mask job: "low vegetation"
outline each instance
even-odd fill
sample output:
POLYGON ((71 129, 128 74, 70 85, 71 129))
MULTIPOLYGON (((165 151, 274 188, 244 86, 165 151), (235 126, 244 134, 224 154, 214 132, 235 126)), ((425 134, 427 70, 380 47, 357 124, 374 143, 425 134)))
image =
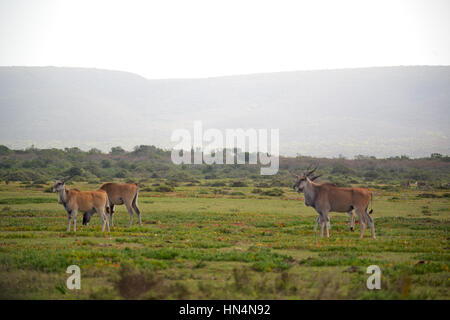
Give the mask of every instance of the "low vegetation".
MULTIPOLYGON (((77 232, 66 233, 67 216, 54 194, 45 192, 52 182, 42 181, 43 189, 14 181, 0 182, 0 298, 39 299, 333 299, 449 299, 450 257, 448 242, 450 204, 449 191, 434 187, 424 191, 416 187, 401 187, 394 184, 372 185, 375 195, 373 216, 377 232, 377 240, 370 239, 368 230, 365 239, 359 240, 359 225, 350 233, 347 214, 331 213, 331 239, 321 238, 312 230, 316 215, 314 209, 305 207, 302 194, 294 193, 290 185, 294 181, 277 176, 266 180, 247 178, 244 185, 235 186, 244 177, 208 179, 199 176, 189 181, 174 181, 173 177, 144 178, 138 202, 142 213, 143 226, 135 225, 128 227, 128 214, 124 206, 116 206, 115 225, 109 234, 102 233, 100 217, 95 214, 88 226, 81 226, 81 214, 77 232), (367 266, 377 264, 382 270, 382 290, 369 291, 366 287, 367 266), (73 264, 81 267, 81 290, 69 290, 66 286, 66 267, 73 264)), ((92 191, 101 185, 96 181, 89 181, 84 176, 69 187, 92 191)), ((111 178, 116 182, 127 179, 111 178)))
POLYGON ((424 159, 410 159, 406 156, 384 159, 358 155, 352 160, 343 158, 325 159, 299 156, 295 158, 281 157, 279 174, 272 176, 260 176, 258 165, 173 165, 170 160, 170 152, 150 146, 138 146, 130 153, 117 146, 107 154, 95 149, 85 152, 76 148, 11 150, 0 145, 0 298, 39 299, 362 299, 450 299, 450 257, 448 242, 450 203, 449 190, 450 172, 449 157, 436 154, 424 159), (320 166, 321 179, 342 186, 361 186, 374 190, 374 219, 378 238, 358 240, 359 225, 350 233, 347 214, 331 213, 331 239, 321 238, 312 230, 317 214, 314 209, 305 207, 303 196, 292 191, 293 175, 311 164, 320 166), (94 191, 104 182, 136 182, 140 185, 139 204, 144 225, 128 227, 128 214, 123 206, 116 206, 115 223, 109 234, 102 233, 100 217, 95 214, 88 226, 81 226, 81 214, 77 232, 66 233, 67 216, 51 189, 53 178, 77 174, 68 187, 94 191), (382 269, 382 290, 369 291, 366 287, 366 268, 374 263, 382 269), (71 291, 65 286, 67 265, 80 265, 82 289, 71 291))

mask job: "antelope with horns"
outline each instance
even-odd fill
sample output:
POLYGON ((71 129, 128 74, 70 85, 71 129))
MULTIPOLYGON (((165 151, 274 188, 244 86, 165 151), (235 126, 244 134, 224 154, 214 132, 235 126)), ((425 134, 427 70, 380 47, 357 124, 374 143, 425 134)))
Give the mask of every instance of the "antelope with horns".
POLYGON ((98 212, 103 220, 102 232, 104 232, 106 225, 108 233, 110 231, 109 224, 104 210, 109 207, 109 203, 107 194, 104 190, 90 191, 83 192, 76 189, 67 189, 64 183, 73 177, 71 176, 60 180, 56 180, 52 189, 52 191, 58 193, 58 202, 63 205, 68 214, 68 226, 67 231, 70 232, 71 221, 73 221, 73 228, 76 233, 76 220, 78 211, 85 212, 98 212))
MULTIPOLYGON (((360 238, 363 238, 363 234, 367 224, 371 229, 372 238, 375 238, 375 230, 373 221, 369 214, 373 212, 373 205, 370 212, 367 211, 369 204, 372 200, 372 192, 363 188, 341 188, 329 183, 320 184, 313 182, 320 176, 311 176, 317 168, 307 171, 302 174, 297 176, 297 181, 292 188, 300 193, 304 192, 305 205, 313 207, 318 212, 321 225, 320 234, 322 238, 325 227, 327 237, 329 237, 329 212, 346 212, 350 214, 354 208, 360 222, 360 238)), ((353 223, 353 214, 351 218, 353 223)))
MULTIPOLYGON (((110 225, 113 226, 113 222, 114 206, 119 205, 125 204, 126 207, 129 214, 129 226, 133 225, 132 224, 133 216, 133 210, 134 210, 138 218, 140 226, 142 224, 140 211, 137 205, 138 194, 139 188, 137 184, 131 183, 125 183, 121 184, 117 183, 105 183, 99 188, 106 192, 108 196, 110 204, 109 208, 106 209, 110 216, 110 225)), ((90 220, 92 216, 95 212, 86 212, 83 217, 83 225, 87 225, 90 220)))

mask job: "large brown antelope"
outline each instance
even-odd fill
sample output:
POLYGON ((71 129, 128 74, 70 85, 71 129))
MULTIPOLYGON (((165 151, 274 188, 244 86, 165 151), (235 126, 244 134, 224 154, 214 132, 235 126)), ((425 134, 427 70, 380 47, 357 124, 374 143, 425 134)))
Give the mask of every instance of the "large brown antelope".
MULTIPOLYGON (((120 205, 125 204, 126 207, 129 214, 129 226, 133 225, 132 224, 133 216, 133 208, 139 220, 139 224, 142 225, 141 216, 140 210, 137 205, 138 194, 139 188, 136 184, 132 183, 125 183, 121 184, 117 183, 105 183, 99 188, 107 193, 109 200, 109 207, 107 210, 110 216, 110 224, 112 228, 113 224, 114 205, 120 205)), ((91 218, 91 216, 96 212, 92 211, 90 212, 86 212, 83 217, 83 225, 87 225, 91 218)))
POLYGON ((106 225, 108 233, 110 230, 108 221, 105 212, 105 208, 109 207, 109 203, 107 193, 103 190, 81 192, 77 189, 66 189, 65 182, 73 176, 60 180, 56 180, 52 189, 53 192, 58 192, 58 202, 63 205, 68 214, 68 226, 67 231, 70 232, 71 222, 72 220, 74 232, 76 232, 76 220, 78 211, 85 212, 98 212, 101 217, 103 222, 102 231, 104 231, 106 225))
MULTIPOLYGON (((360 238, 363 238, 363 234, 367 223, 371 229, 372 238, 375 238, 375 230, 373 221, 369 214, 373 212, 373 206, 369 213, 367 211, 370 201, 372 201, 372 192, 363 188, 341 188, 329 183, 319 184, 313 181, 320 176, 312 176, 312 174, 317 168, 297 176, 297 180, 293 187, 297 191, 304 194, 305 202, 306 206, 311 206, 318 212, 321 225, 320 234, 322 238, 325 227, 327 237, 329 237, 329 212, 342 212, 351 213, 354 208, 360 222, 360 238)), ((350 219, 354 220, 352 214, 350 219)))

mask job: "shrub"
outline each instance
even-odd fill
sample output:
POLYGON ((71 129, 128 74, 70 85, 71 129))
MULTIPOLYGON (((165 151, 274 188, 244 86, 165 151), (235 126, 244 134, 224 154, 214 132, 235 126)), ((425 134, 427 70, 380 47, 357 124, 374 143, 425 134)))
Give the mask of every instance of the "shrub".
POLYGON ((155 187, 154 191, 159 192, 174 192, 174 187, 167 185, 161 185, 156 187, 155 187))
POLYGON ((241 181, 235 181, 231 183, 230 186, 231 187, 247 187, 247 184, 245 182, 241 181))
POLYGON ((285 193, 284 192, 282 189, 278 188, 273 188, 273 189, 265 191, 261 193, 262 195, 271 196, 281 196, 285 193))
POLYGON ((158 287, 163 281, 163 279, 147 271, 140 271, 134 266, 128 263, 123 263, 119 271, 119 279, 116 281, 115 286, 118 291, 120 295, 126 299, 136 299, 154 287, 158 287))
POLYGON ((226 183, 222 181, 215 181, 217 182, 213 182, 212 184, 209 184, 213 187, 222 187, 226 186, 226 183))
POLYGON ((228 191, 221 189, 213 189, 212 193, 213 192, 215 194, 220 194, 224 195, 228 194, 228 191))
POLYGON ((285 180, 275 179, 271 182, 270 186, 273 187, 291 187, 292 185, 292 180, 285 180))
POLYGON ((331 173, 334 174, 340 174, 347 175, 352 173, 352 170, 346 166, 340 163, 334 165, 332 170, 331 173))
POLYGON ((263 183, 256 184, 255 187, 260 188, 268 188, 270 187, 268 183, 262 182, 263 183))
POLYGON ((126 171, 124 170, 120 170, 122 171, 118 171, 114 176, 114 177, 119 178, 124 178, 128 175, 126 171))

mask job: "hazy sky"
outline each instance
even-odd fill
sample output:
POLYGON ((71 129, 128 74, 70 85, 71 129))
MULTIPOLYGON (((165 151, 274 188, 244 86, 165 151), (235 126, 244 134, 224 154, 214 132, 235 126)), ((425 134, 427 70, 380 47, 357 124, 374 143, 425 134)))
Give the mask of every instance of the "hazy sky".
POLYGON ((0 0, 0 65, 93 67, 134 72, 149 78, 199 77, 280 71, 358 67, 405 65, 450 65, 450 0, 402 1, 344 1, 281 1, 214 0, 108 1, 46 1, 0 0))

